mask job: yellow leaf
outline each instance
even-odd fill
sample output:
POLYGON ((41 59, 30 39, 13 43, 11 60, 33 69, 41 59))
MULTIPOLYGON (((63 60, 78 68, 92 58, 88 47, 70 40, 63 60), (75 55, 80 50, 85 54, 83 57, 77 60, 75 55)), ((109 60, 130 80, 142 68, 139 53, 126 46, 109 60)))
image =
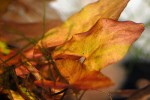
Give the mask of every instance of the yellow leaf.
MULTIPOLYGON (((19 86, 20 91, 24 94, 25 97, 27 97, 26 100, 28 97, 28 100, 35 100, 35 97, 33 93, 26 88, 22 86, 19 86)), ((22 99, 17 99, 20 100, 22 99)), ((24 100, 24 99, 23 98, 23 100, 24 100)))
POLYGON ((24 98, 18 93, 14 91, 10 90, 11 95, 13 99, 14 100, 24 100, 24 98))
MULTIPOLYGON (((129 0, 113 0, 113 2, 110 0, 101 0, 97 2, 87 6, 82 10, 78 13, 69 18, 64 24, 53 29, 46 33, 44 37, 36 46, 43 46, 52 50, 52 55, 53 59, 56 63, 61 75, 69 82, 65 84, 57 75, 54 71, 54 75, 56 82, 48 80, 39 80, 35 81, 35 84, 46 87, 63 88, 69 87, 73 88, 86 90, 89 89, 94 89, 106 87, 113 84, 109 79, 99 72, 101 69, 109 64, 114 63, 122 58, 126 53, 131 44, 139 37, 141 33, 144 29, 142 24, 137 24, 133 22, 125 21, 127 22, 120 22, 116 21, 119 17, 120 14, 124 8, 127 4, 129 0), (86 58, 82 63, 81 58, 86 58), (57 47, 55 48, 51 48, 49 47, 57 47)), ((38 54, 38 50, 37 53, 34 54, 38 54)))
POLYGON ((84 65, 82 64, 77 60, 74 60, 64 59, 62 60, 57 60, 56 63, 59 70, 63 77, 67 78, 65 79, 70 83, 68 84, 63 83, 59 81, 56 82, 56 83, 52 81, 45 80, 41 80, 35 81, 35 85, 36 84, 40 86, 48 87, 59 88, 64 88, 68 87, 73 88, 85 90, 90 89, 94 89, 107 87, 113 84, 112 83, 110 80, 110 79, 103 75, 98 71, 90 71, 86 70, 84 65))
POLYGON ((10 51, 7 46, 4 42, 0 41, 0 53, 9 54, 10 52, 10 51))
POLYGON ((47 32, 44 37, 38 44, 38 45, 46 47, 46 48, 60 45, 67 41, 71 38, 73 34, 85 32, 89 30, 100 18, 105 18, 118 19, 121 13, 127 4, 129 0, 113 0, 113 3, 112 0, 99 0, 98 2, 94 3, 91 4, 82 9, 80 12, 72 16, 63 24, 62 25, 52 29, 47 32))
POLYGON ((74 35, 72 39, 61 46, 56 48, 53 55, 55 59, 60 58, 67 58, 72 59, 76 57, 85 57, 85 59, 84 63, 87 67, 88 70, 95 70, 97 71, 104 67, 121 59, 126 53, 131 44, 138 38, 144 29, 143 24, 137 24, 133 22, 125 21, 127 22, 119 22, 114 20, 108 19, 101 19, 88 31, 83 33, 74 35))

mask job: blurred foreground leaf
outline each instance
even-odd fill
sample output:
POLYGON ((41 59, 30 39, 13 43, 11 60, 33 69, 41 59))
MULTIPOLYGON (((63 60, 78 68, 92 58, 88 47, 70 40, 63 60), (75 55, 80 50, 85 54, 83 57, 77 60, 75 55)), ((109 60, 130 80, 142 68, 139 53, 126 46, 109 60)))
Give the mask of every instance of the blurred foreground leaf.
POLYGON ((32 94, 27 88, 20 86, 19 87, 20 89, 23 94, 27 96, 30 100, 35 100, 33 96, 33 92, 32 94))
MULTIPOLYGON (((22 47, 29 42, 28 40, 36 39, 37 39, 41 37, 43 33, 43 29, 42 28, 43 24, 42 22, 32 23, 18 23, 12 22, 2 21, 1 19, 0 24, 0 40, 1 40, 7 43, 12 46, 21 48, 22 47), (27 37, 28 39, 27 41, 27 37)), ((61 24, 62 22, 59 20, 50 20, 52 21, 47 21, 45 26, 45 31, 46 31, 61 24)))
POLYGON ((0 42, 0 53, 9 54, 10 51, 7 46, 6 43, 5 43, 1 41, 0 42))
POLYGON ((14 91, 10 90, 11 95, 13 99, 14 100, 24 100, 24 98, 18 93, 14 91))

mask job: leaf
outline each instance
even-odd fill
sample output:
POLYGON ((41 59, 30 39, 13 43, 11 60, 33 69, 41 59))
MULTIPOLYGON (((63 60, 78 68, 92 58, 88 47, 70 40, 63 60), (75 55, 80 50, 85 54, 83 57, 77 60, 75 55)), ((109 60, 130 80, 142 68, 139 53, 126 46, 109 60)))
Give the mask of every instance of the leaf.
POLYGON ((63 45, 55 49, 53 56, 55 59, 60 58, 67 58, 72 59, 76 57, 85 57, 85 59, 84 63, 88 70, 95 70, 97 71, 101 69, 109 64, 114 63, 119 60, 127 53, 128 49, 133 42, 138 38, 144 29, 143 24, 137 24, 133 22, 125 21, 127 22, 119 22, 114 20, 108 19, 101 19, 88 31, 86 32, 74 35, 72 39, 63 45))
POLYGON ((35 97, 33 93, 31 92, 26 88, 22 86, 19 86, 20 91, 24 94, 22 95, 25 95, 27 97, 26 100, 27 98, 31 100, 35 100, 35 97))
POLYGON ((8 54, 10 51, 7 46, 4 42, 0 41, 0 53, 8 54))
POLYGON ((67 41, 71 38, 73 34, 85 32, 89 30, 100 18, 105 18, 118 19, 121 13, 127 4, 129 0, 113 0, 113 3, 112 0, 99 0, 98 2, 94 3, 91 4, 82 9, 80 12, 70 17, 65 23, 60 26, 57 27, 50 30, 46 33, 44 38, 40 41, 39 41, 38 45, 46 47, 46 48, 60 45, 67 41))
POLYGON ((15 68, 16 75, 21 77, 24 78, 25 78, 25 75, 31 73, 37 80, 41 79, 41 76, 38 70, 34 67, 34 63, 31 61, 29 62, 26 58, 22 58, 22 63, 25 63, 19 66, 20 67, 15 68))
MULTIPOLYGON (((4 21, 0 21, 1 25, 0 23, 0 40, 1 40, 12 46, 21 48, 25 46, 28 42, 30 42, 29 40, 34 39, 34 40, 41 37, 43 32, 42 26, 43 24, 42 22, 32 23, 20 23, 4 21), (28 41, 27 39, 28 38, 28 41)), ((48 30, 57 26, 61 24, 62 22, 59 20, 49 20, 44 24, 46 24, 45 27, 45 31, 49 31, 48 30)))
POLYGON ((110 79, 103 75, 98 71, 89 71, 85 69, 85 66, 78 61, 76 60, 65 59, 61 60, 57 60, 56 63, 59 70, 62 76, 66 78, 66 79, 69 83, 70 84, 66 84, 59 81, 55 83, 56 82, 45 80, 41 80, 35 81, 35 84, 41 86, 47 87, 60 88, 69 88, 67 87, 73 88, 85 90, 89 89, 93 89, 102 88, 112 85, 112 81, 111 83, 110 79))
POLYGON ((4 65, 8 67, 8 66, 17 65, 20 59, 19 56, 14 56, 16 53, 16 51, 11 51, 8 55, 4 55, 0 53, 0 59, 1 57, 0 62, 0 66, 4 65), (10 60, 10 58, 11 58, 11 59, 10 60))
POLYGON ((35 84, 42 87, 51 88, 57 89, 68 88, 70 86, 68 84, 60 82, 56 82, 48 80, 38 80, 34 81, 35 84))
POLYGON ((10 90, 11 95, 13 100, 24 100, 24 98, 18 93, 14 91, 10 90))
POLYGON ((22 66, 15 68, 16 75, 21 77, 24 78, 25 78, 25 75, 30 73, 30 72, 25 66, 22 66))

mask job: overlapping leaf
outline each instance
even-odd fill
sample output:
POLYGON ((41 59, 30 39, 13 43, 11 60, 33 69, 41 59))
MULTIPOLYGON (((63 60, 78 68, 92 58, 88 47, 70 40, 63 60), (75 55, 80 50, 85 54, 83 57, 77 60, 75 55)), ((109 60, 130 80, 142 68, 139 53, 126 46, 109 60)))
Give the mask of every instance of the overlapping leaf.
POLYGON ((98 2, 91 4, 87 6, 78 13, 69 18, 64 24, 48 31, 45 35, 45 37, 37 44, 48 48, 49 47, 56 46, 61 44, 65 42, 71 38, 73 34, 85 32, 89 30, 100 18, 109 18, 117 20, 119 17, 122 11, 125 7, 127 4, 129 0, 113 0, 113 3, 112 0, 99 0, 98 2))
POLYGON ((114 20, 108 19, 100 19, 93 27, 92 29, 87 32, 86 32, 79 34, 74 35, 72 39, 62 46, 57 48, 56 49, 54 52, 54 58, 68 58, 66 57, 73 58, 71 57, 76 58, 73 56, 81 57, 85 57, 86 59, 84 62, 84 63, 87 67, 88 70, 99 70, 107 65, 111 63, 113 63, 121 59, 126 53, 131 44, 138 38, 143 30, 144 30, 143 25, 144 24, 137 24, 133 22, 119 22, 114 20))
POLYGON ((96 3, 91 4, 86 7, 80 12, 76 14, 67 20, 63 25, 51 30, 46 34, 44 39, 39 42, 39 46, 41 44, 47 48, 51 47, 56 46, 55 50, 53 52, 53 56, 56 61, 57 66, 62 76, 66 78, 69 84, 62 83, 61 81, 55 82, 45 80, 43 81, 36 81, 35 84, 42 86, 59 88, 66 87, 71 87, 81 89, 94 89, 104 87, 113 83, 106 77, 99 73, 101 69, 109 64, 114 63, 122 58, 126 53, 131 44, 139 37, 141 33, 144 29, 143 24, 139 24, 132 22, 127 21, 125 22, 120 22, 116 21, 118 18, 121 12, 124 8, 128 2, 128 0, 116 0, 110 3, 110 0, 101 0, 96 3), (85 61, 79 62, 79 58, 85 58, 85 61))
MULTIPOLYGON (((51 59, 45 59, 51 68, 51 60, 54 64, 53 59, 57 66, 60 73, 68 82, 68 83, 63 82, 58 75, 54 75, 56 83, 51 80, 41 80, 35 81, 35 84, 42 86, 49 87, 60 88, 64 88, 68 87, 87 90, 88 89, 93 89, 102 88, 111 85, 112 82, 98 71, 109 64, 114 63, 122 58, 126 53, 131 44, 138 38, 143 30, 143 24, 137 24, 133 22, 125 21, 127 22, 120 22, 116 21, 129 0, 114 0, 112 3, 111 0, 101 0, 97 2, 86 6, 83 10, 69 18, 64 24, 53 29, 46 33, 44 37, 37 45, 44 46, 44 50, 51 47, 56 47, 55 49, 51 49, 53 58, 51 59), (80 58, 84 57, 86 61, 80 62, 80 58)), ((32 59, 33 53, 28 52, 25 56, 32 59)), ((33 67, 31 62, 26 61, 28 67, 33 67)), ((42 57, 41 53, 38 57, 42 57)), ((25 73, 20 73, 23 75, 29 72, 25 73)), ((35 59, 38 56, 34 55, 35 59)), ((39 62, 34 62, 35 65, 39 62)), ((47 56, 44 53, 43 56, 47 56)))
POLYGON ((86 90, 89 89, 93 89, 102 88, 112 85, 112 81, 111 83, 110 79, 103 75, 98 71, 90 71, 86 70, 84 65, 82 64, 77 60, 64 59, 62 60, 57 60, 56 63, 58 68, 60 72, 63 76, 64 77, 66 78, 69 83, 70 84, 66 84, 61 82, 56 82, 56 83, 52 81, 44 80, 39 81, 35 81, 35 85, 36 84, 40 86, 50 87, 57 88, 64 88, 69 87, 73 88, 86 90))

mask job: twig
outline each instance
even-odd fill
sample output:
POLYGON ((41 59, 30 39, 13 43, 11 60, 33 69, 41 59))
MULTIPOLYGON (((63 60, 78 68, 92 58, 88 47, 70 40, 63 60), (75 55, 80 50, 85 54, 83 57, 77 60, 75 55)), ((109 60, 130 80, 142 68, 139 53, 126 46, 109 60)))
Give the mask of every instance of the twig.
POLYGON ((149 85, 144 88, 143 88, 139 90, 134 93, 133 92, 133 96, 132 94, 127 100, 150 100, 150 83, 149 85))

